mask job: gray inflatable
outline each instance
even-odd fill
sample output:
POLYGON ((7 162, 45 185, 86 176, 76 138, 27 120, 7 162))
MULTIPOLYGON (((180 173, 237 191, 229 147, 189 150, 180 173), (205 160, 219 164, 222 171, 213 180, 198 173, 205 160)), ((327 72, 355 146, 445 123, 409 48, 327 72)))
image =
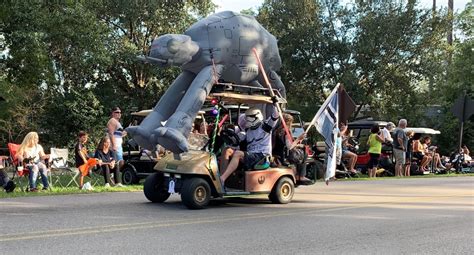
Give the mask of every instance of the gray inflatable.
POLYGON ((214 83, 218 80, 223 80, 237 84, 260 86, 265 82, 251 48, 256 48, 273 88, 278 90, 282 96, 286 97, 285 88, 276 72, 281 68, 281 63, 276 38, 272 35, 256 21, 254 17, 228 11, 211 15, 204 19, 199 21, 186 30, 184 34, 168 34, 160 36, 152 42, 150 56, 140 58, 150 63, 156 64, 161 67, 176 65, 181 67, 182 72, 171 85, 148 116, 143 121, 139 126, 126 128, 129 135, 141 146, 151 150, 158 144, 175 153, 180 153, 188 151, 187 138, 191 131, 193 121, 202 106, 214 83))

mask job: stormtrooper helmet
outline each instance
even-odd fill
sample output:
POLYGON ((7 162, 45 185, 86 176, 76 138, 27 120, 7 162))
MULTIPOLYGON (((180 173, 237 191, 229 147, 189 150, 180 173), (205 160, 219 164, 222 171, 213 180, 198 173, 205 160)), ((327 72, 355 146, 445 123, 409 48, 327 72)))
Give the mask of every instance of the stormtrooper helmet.
POLYGON ((260 124, 261 124, 263 120, 263 116, 260 109, 253 107, 252 107, 245 112, 245 118, 247 127, 254 129, 258 128, 260 124))

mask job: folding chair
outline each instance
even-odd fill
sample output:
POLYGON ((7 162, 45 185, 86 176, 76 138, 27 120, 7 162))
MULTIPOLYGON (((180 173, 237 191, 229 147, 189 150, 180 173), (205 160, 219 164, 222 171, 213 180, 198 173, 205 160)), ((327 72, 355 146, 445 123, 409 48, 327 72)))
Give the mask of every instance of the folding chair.
POLYGON ((12 180, 15 180, 15 177, 18 177, 18 183, 20 188, 22 192, 28 190, 28 186, 29 182, 28 178, 29 174, 29 170, 27 168, 23 168, 22 162, 19 162, 16 154, 20 146, 20 145, 12 143, 8 143, 8 147, 10 155, 10 162, 12 163, 13 167, 13 175, 12 180))
POLYGON ((49 174, 50 172, 51 186, 58 184, 62 187, 67 187, 74 183, 78 186, 80 186, 76 180, 80 173, 79 169, 72 167, 68 165, 68 148, 51 148, 50 152, 50 162, 51 164, 49 174), (68 181, 66 185, 63 185, 63 179, 66 179, 68 181))

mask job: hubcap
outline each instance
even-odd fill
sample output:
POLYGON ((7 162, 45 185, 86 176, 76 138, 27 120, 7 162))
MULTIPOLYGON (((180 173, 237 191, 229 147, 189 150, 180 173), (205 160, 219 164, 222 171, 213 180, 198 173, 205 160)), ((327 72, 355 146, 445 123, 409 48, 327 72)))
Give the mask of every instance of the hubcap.
POLYGON ((284 183, 281 187, 281 192, 282 198, 287 199, 288 199, 291 194, 291 187, 289 183, 284 183))
POLYGON ((126 171, 124 174, 124 178, 126 182, 131 182, 132 177, 130 172, 126 171))
POLYGON ((196 188, 194 195, 196 201, 200 203, 204 202, 205 201, 207 196, 207 192, 205 188, 202 186, 200 186, 196 188))

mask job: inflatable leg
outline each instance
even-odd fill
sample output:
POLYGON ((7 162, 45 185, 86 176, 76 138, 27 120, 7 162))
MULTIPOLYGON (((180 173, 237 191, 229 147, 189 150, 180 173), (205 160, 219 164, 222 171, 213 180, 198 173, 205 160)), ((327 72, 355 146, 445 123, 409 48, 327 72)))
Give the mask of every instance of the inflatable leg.
POLYGON ((222 70, 222 66, 217 64, 216 68, 217 74, 213 75, 213 66, 208 66, 202 69, 196 77, 177 107, 176 112, 167 120, 165 127, 158 128, 154 133, 154 138, 161 145, 174 153, 180 153, 188 151, 187 137, 191 131, 193 121, 202 106, 214 83, 215 76, 219 76, 222 70))
POLYGON ((186 91, 196 76, 192 73, 184 70, 177 78, 168 89, 156 105, 151 113, 144 119, 140 125, 126 128, 127 133, 142 147, 152 151, 156 147, 157 141, 153 140, 151 136, 153 131, 162 126, 162 121, 166 121, 176 110, 177 102, 181 101, 186 91))

